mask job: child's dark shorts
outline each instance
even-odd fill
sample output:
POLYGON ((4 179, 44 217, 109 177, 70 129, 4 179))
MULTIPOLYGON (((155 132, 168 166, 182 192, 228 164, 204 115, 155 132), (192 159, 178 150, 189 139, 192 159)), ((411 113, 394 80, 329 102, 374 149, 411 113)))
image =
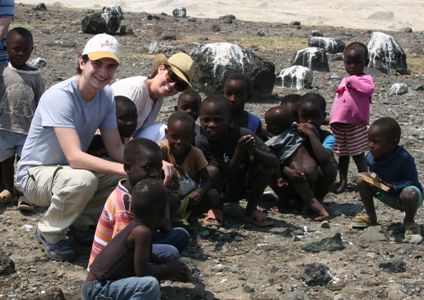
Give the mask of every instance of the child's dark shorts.
MULTIPOLYGON (((399 196, 396 196, 383 191, 378 191, 372 196, 376 199, 395 209, 402 211, 404 211, 404 208, 401 203, 399 196)), ((405 187, 414 189, 417 193, 418 197, 418 207, 422 207, 421 206, 423 202, 423 194, 420 189, 415 186, 409 186, 405 187)))

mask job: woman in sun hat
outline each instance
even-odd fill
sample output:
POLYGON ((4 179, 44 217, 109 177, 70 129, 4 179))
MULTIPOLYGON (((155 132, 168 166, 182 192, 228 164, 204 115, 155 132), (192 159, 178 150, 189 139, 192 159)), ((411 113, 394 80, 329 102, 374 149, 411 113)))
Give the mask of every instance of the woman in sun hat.
POLYGON ((115 96, 125 96, 132 100, 136 105, 138 114, 136 132, 133 136, 140 137, 146 137, 157 141, 163 137, 164 133, 162 124, 155 124, 155 122, 165 97, 172 96, 178 93, 192 88, 191 83, 196 67, 196 64, 189 55, 179 52, 167 58, 164 54, 158 54, 153 61, 153 72, 149 77, 137 76, 126 78, 115 82, 112 86, 115 96))
POLYGON ((95 232, 89 228, 96 225, 105 201, 116 185, 117 181, 125 175, 123 164, 123 147, 117 127, 115 107, 113 93, 109 85, 119 65, 119 43, 114 37, 106 34, 98 34, 89 39, 78 61, 78 74, 52 86, 42 95, 34 115, 18 166, 16 184, 23 193, 26 199, 37 206, 49 207, 37 225, 36 238, 42 245, 46 253, 52 260, 73 261, 76 257, 71 240, 67 238, 68 228, 76 243, 91 243, 95 232), (101 131, 108 154, 115 162, 96 157, 87 153, 88 147, 97 129, 101 131))

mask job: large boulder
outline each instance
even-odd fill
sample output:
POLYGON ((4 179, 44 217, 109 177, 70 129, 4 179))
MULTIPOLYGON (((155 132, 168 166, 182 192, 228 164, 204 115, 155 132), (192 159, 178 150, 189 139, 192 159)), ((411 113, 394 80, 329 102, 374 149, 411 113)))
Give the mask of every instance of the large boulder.
POLYGON ((298 90, 305 88, 311 88, 313 79, 313 73, 308 67, 300 66, 296 65, 282 70, 277 77, 281 77, 282 87, 296 88, 298 90))
POLYGON ((312 36, 314 37, 310 37, 308 41, 308 45, 311 47, 315 47, 322 48, 328 53, 339 53, 343 52, 345 48, 345 44, 342 40, 326 37, 312 36))
POLYGON ((320 71, 329 72, 329 68, 327 56, 325 50, 315 47, 309 47, 298 51, 295 56, 291 64, 292 66, 297 65, 305 66, 312 70, 320 71))
POLYGON ((386 74, 391 74, 395 73, 404 74, 408 73, 406 59, 406 55, 404 51, 393 38, 393 37, 387 34, 380 32, 373 32, 367 46, 369 53, 369 58, 370 60, 368 66, 379 70, 386 74))
POLYGON ((111 5, 103 7, 102 12, 95 12, 87 15, 81 20, 82 30, 85 33, 96 34, 100 33, 104 33, 113 34, 119 29, 120 23, 123 18, 123 14, 120 6, 111 5))
POLYGON ((198 46, 191 54, 191 55, 198 65, 196 73, 194 77, 194 83, 195 87, 207 94, 213 93, 222 90, 225 78, 231 73, 242 73, 251 78, 253 97, 265 97, 271 95, 275 80, 275 65, 271 62, 260 57, 251 51, 234 44, 228 43, 210 43, 198 46))

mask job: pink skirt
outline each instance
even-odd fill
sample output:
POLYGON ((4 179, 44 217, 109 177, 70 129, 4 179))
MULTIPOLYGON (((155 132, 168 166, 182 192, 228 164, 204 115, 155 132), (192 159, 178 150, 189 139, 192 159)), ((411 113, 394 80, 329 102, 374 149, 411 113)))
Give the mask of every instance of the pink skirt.
POLYGON ((334 123, 335 124, 331 124, 331 130, 335 138, 335 143, 333 151, 336 156, 355 156, 363 153, 368 150, 368 130, 366 125, 334 123))

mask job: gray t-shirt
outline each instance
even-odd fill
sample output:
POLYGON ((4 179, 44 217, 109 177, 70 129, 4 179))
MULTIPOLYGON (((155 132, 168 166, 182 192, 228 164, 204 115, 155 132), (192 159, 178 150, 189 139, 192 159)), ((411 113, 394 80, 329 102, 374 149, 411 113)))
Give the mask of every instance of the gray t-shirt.
POLYGON ((5 87, 3 95, 0 95, 0 130, 5 130, 17 133, 27 134, 30 127, 31 122, 35 109, 44 90, 44 84, 39 70, 17 70, 10 64, 3 70, 3 76, 5 87))
POLYGON ((86 152, 91 141, 98 127, 101 131, 107 131, 118 127, 117 126, 114 100, 111 88, 107 86, 98 92, 96 96, 88 102, 83 100, 80 95, 77 84, 76 77, 72 77, 53 86, 43 94, 34 115, 28 135, 22 151, 22 156, 18 164, 16 183, 22 191, 25 187, 29 168, 36 166, 44 166, 67 165, 69 164, 59 144, 53 128, 75 128, 79 137, 82 151, 86 152))

